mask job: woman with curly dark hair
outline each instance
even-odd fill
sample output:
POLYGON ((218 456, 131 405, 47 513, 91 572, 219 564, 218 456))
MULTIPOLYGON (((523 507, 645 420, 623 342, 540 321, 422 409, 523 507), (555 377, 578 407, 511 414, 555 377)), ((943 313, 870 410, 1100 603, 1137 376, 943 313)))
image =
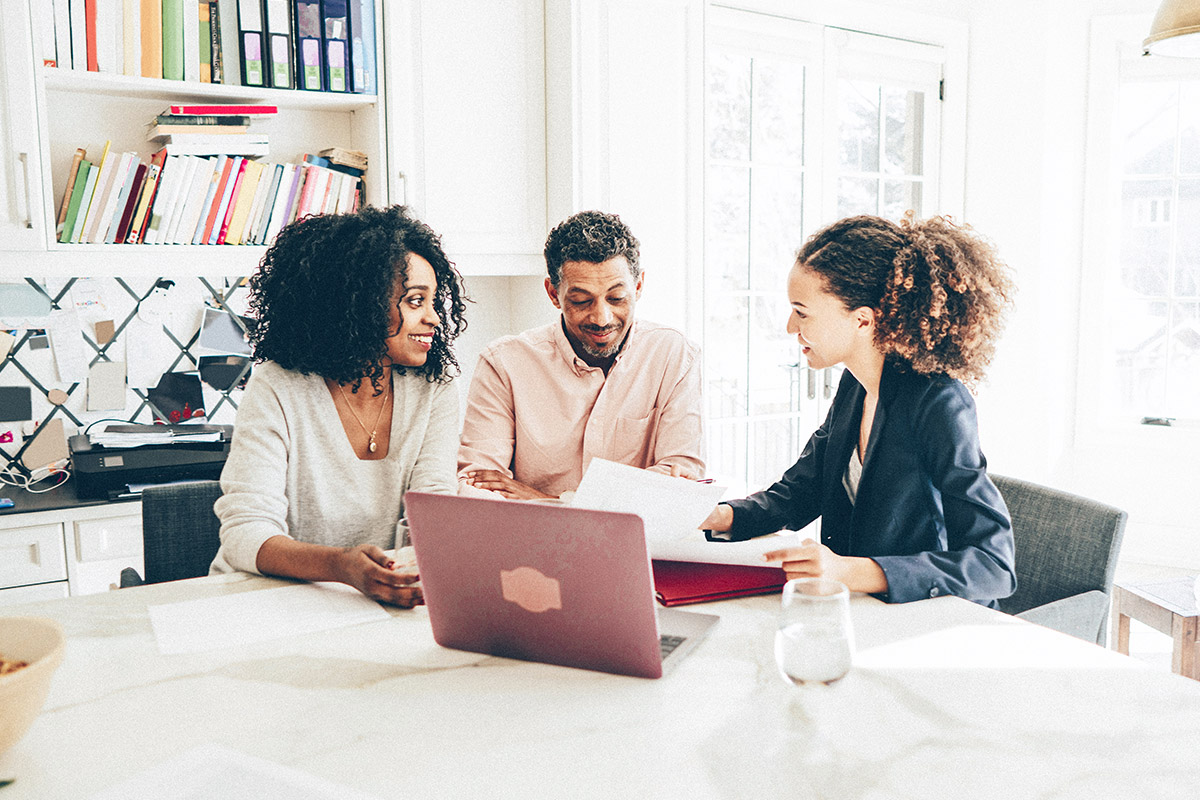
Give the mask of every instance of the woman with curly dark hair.
POLYGON ((458 424, 457 392, 449 383, 458 371, 451 345, 465 327, 461 280, 444 253, 438 235, 399 206, 383 209, 367 207, 353 214, 310 217, 283 228, 250 281, 250 306, 256 323, 250 337, 257 365, 238 409, 232 448, 221 477, 223 495, 214 506, 221 523, 221 546, 210 570, 215 573, 239 570, 309 580, 343 582, 380 601, 408 607, 422 601, 416 574, 396 567, 383 551, 402 545, 405 535, 403 496, 410 489, 454 494, 458 424))
POLYGON ((808 365, 816 370, 844 363, 846 370, 827 418, 810 439, 798 461, 771 488, 718 506, 703 524, 710 539, 742 540, 784 529, 799 530, 821 516, 821 539, 766 553, 766 561, 780 562, 789 578, 824 576, 895 603, 952 593, 990 606, 1015 591, 1014 547, 1008 509, 986 473, 986 463, 979 446, 975 405, 965 385, 979 382, 991 358, 1014 287, 992 247, 967 228, 940 217, 897 224, 877 217, 859 216, 838 221, 815 234, 799 252, 787 285, 792 310, 786 330, 797 336, 808 365))

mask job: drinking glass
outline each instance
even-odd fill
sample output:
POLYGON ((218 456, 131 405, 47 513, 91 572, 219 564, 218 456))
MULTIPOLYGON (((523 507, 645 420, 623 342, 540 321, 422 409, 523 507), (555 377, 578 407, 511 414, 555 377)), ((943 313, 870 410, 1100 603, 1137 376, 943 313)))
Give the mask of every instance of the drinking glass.
POLYGON ((794 684, 832 684, 846 675, 852 663, 853 635, 849 609, 849 591, 843 583, 825 578, 801 578, 788 581, 783 588, 781 609, 775 643, 776 662, 784 678, 794 684))

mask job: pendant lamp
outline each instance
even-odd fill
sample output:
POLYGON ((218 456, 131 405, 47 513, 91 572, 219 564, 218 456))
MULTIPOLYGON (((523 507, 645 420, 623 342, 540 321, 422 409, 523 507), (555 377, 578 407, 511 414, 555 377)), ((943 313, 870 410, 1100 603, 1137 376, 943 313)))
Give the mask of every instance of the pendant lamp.
POLYGON ((1200 0, 1163 0, 1152 24, 1149 36, 1143 42, 1143 54, 1180 57, 1200 57, 1200 0))

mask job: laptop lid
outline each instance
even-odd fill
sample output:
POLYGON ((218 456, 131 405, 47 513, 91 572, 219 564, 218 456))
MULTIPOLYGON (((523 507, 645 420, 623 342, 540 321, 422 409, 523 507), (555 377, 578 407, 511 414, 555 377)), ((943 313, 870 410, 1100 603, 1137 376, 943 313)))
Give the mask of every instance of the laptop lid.
MULTIPOLYGON (((442 646, 506 657, 650 678, 663 675, 651 569, 640 516, 541 504, 411 492, 405 495, 406 514, 435 641, 442 646)), ((714 617, 693 637, 698 641, 714 617)))

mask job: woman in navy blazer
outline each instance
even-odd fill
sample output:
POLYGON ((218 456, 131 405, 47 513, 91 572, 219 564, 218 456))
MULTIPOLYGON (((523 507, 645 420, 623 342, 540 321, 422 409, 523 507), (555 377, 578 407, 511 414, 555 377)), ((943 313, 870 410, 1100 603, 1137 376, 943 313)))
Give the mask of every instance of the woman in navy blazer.
POLYGON ((894 603, 952 594, 992 606, 1015 590, 1014 545, 1007 507, 989 478, 979 444, 975 405, 965 384, 977 383, 991 358, 1013 287, 1006 270, 988 243, 944 218, 894 223, 877 217, 861 216, 841 220, 816 233, 800 251, 787 281, 792 310, 786 330, 797 336, 808 365, 815 370, 841 364, 847 366, 826 421, 811 437, 798 461, 771 487, 745 498, 720 504, 702 525, 711 539, 742 540, 787 528, 797 530, 821 516, 821 540, 765 554, 768 561, 779 561, 789 577, 826 576, 894 603))

